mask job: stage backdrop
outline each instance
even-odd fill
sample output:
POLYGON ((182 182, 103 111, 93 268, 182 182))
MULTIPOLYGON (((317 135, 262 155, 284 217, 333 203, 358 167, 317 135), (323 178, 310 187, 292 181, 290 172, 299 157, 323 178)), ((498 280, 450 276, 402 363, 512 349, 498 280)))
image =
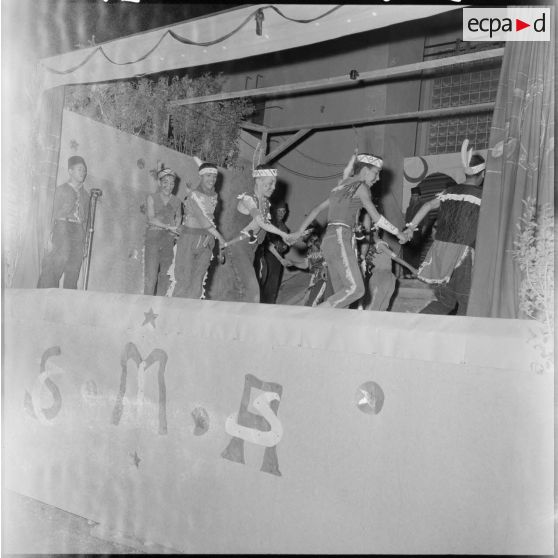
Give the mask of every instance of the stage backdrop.
MULTIPOLYGON (((179 179, 175 193, 182 201, 186 182, 196 187, 199 182, 198 168, 193 157, 178 152, 118 130, 72 112, 65 109, 63 118, 57 185, 68 180, 67 161, 70 156, 78 154, 85 158, 88 168, 88 175, 85 183, 86 189, 99 188, 104 192, 97 205, 96 219, 88 290, 110 292, 143 293, 143 248, 146 225, 146 215, 142 211, 148 193, 155 191, 157 186, 150 174, 159 160, 176 171, 179 179)), ((220 199, 216 212, 216 221, 225 238, 232 238, 240 227, 236 223, 239 216, 236 207, 238 194, 252 189, 251 162, 239 160, 237 169, 221 169, 216 187, 220 199)), ((232 273, 229 262, 221 266, 215 257, 212 263, 210 276, 206 286, 207 297, 218 300, 235 300, 236 294, 232 289, 232 273)))
POLYGON ((4 296, 4 486, 99 523, 101 531, 139 539, 148 550, 167 548, 182 552, 274 553, 553 554, 553 377, 542 368, 536 344, 537 323, 526 321, 382 313, 189 300, 61 290, 11 290, 4 296))

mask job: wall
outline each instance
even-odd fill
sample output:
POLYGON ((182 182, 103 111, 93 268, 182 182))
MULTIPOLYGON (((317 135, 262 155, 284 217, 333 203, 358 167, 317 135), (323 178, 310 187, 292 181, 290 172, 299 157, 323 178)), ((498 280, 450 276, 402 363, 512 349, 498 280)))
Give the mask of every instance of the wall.
POLYGON ((103 531, 139 538, 147 551, 164 547, 179 552, 212 553, 521 554, 533 555, 553 553, 553 377, 537 371, 537 323, 528 321, 415 315, 185 300, 52 289, 4 292, 4 347, 3 470, 5 487, 95 521, 103 531))
MULTIPOLYGON (((337 181, 355 146, 361 150, 382 154, 386 160, 381 182, 383 206, 388 218, 399 226, 403 225, 402 205, 403 158, 415 155, 416 123, 401 123, 315 131, 275 161, 285 184, 283 193, 290 206, 289 227, 296 228, 312 207, 324 199, 337 181)), ((236 90, 255 87, 257 81, 259 87, 307 81, 348 74, 352 68, 363 72, 421 61, 427 26, 418 26, 413 22, 303 48, 291 52, 288 56, 284 53, 237 62, 222 68, 228 78, 226 90, 236 90)), ((304 124, 332 122, 418 110, 420 95, 420 80, 408 78, 402 81, 363 85, 334 91, 323 90, 315 93, 267 100, 264 124, 270 127, 295 125, 302 128, 304 124)), ((290 135, 272 135, 268 151, 290 135)))

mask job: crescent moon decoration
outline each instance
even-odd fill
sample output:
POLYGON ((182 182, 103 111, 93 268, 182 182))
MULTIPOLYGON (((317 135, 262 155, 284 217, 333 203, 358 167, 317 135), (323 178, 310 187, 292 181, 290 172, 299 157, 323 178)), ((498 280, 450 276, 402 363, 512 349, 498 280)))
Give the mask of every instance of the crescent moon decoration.
POLYGON ((404 177, 409 183, 416 184, 421 182, 427 175, 429 170, 427 161, 422 157, 418 157, 418 158, 423 164, 423 170, 419 176, 417 177, 410 177, 404 170, 404 177))

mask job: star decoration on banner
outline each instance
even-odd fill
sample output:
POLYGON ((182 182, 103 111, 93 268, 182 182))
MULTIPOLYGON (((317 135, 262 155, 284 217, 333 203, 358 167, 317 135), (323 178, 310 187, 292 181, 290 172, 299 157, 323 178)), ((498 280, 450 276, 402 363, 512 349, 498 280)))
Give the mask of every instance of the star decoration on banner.
POLYGON ((152 307, 148 312, 144 312, 144 314, 145 318, 143 324, 142 322, 142 326, 147 324, 150 323, 154 329, 156 327, 155 320, 158 316, 158 314, 154 313, 152 307))
POLYGON ((362 384, 356 391, 356 402, 358 409, 364 413, 376 415, 380 412, 383 406, 385 397, 384 393, 381 387, 375 382, 370 381, 362 384))
POLYGON ((358 402, 358 405, 367 405, 373 408, 375 404, 375 400, 370 392, 362 388, 359 390, 363 396, 358 402))

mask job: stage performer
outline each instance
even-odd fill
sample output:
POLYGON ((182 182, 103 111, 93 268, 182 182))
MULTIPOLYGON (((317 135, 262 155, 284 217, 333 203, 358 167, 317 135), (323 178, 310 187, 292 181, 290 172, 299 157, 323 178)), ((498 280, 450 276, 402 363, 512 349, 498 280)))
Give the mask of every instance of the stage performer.
POLYGON ((387 311, 396 286, 396 278, 392 270, 392 252, 386 242, 380 239, 376 232, 373 239, 374 243, 370 246, 365 258, 367 268, 370 274, 368 285, 370 296, 370 300, 366 306, 366 310, 382 311, 387 311))
POLYGON ((321 249, 321 234, 318 230, 318 226, 310 226, 313 230, 306 241, 307 251, 305 258, 301 261, 296 261, 286 258, 289 265, 295 266, 300 269, 309 270, 310 274, 310 280, 302 301, 302 305, 311 307, 316 306, 326 298, 333 294, 333 289, 328 276, 327 267, 323 253, 321 249))
POLYGON ((181 215, 181 203, 177 197, 172 194, 175 186, 176 174, 171 168, 163 168, 157 173, 158 187, 157 192, 147 195, 147 227, 145 240, 144 269, 144 294, 151 295, 165 296, 169 285, 168 271, 173 259, 173 248, 181 215))
POLYGON ((173 297, 193 298, 197 299, 203 298, 205 281, 215 245, 215 240, 219 241, 221 249, 225 247, 225 240, 216 227, 214 221, 214 215, 218 200, 218 195, 215 189, 218 176, 218 168, 214 163, 202 162, 198 158, 200 181, 199 185, 190 192, 184 204, 184 216, 177 244, 174 273, 176 283, 173 293, 173 297))
POLYGON ((89 209, 90 197, 83 185, 87 174, 87 165, 81 156, 76 155, 68 158, 68 166, 69 180, 56 188, 54 199, 52 221, 53 225, 49 244, 49 251, 43 259, 42 271, 38 281, 37 288, 55 288, 59 286, 60 280, 63 274, 63 288, 76 289, 84 254, 87 219, 89 209))
POLYGON ((237 210, 241 216, 240 227, 236 236, 228 242, 225 251, 225 259, 230 263, 234 276, 234 289, 238 300, 249 302, 260 302, 260 292, 259 285, 254 267, 254 257, 258 244, 262 243, 267 232, 275 234, 288 244, 291 244, 294 240, 291 235, 273 225, 271 222, 269 198, 275 189, 277 170, 267 165, 258 165, 253 171, 254 184, 253 191, 241 193, 238 197, 237 210))
POLYGON ((410 239, 424 217, 433 209, 439 209, 437 218, 435 239, 418 271, 419 279, 434 286, 435 299, 420 312, 427 314, 448 314, 453 312, 457 306, 456 315, 466 315, 471 283, 471 277, 477 228, 485 170, 485 162, 483 157, 468 149, 468 139, 462 145, 461 155, 466 178, 463 183, 450 186, 440 193, 432 200, 423 205, 404 231, 405 238, 410 239))
POLYGON ((406 239, 400 231, 378 212, 371 200, 370 188, 378 181, 383 162, 381 157, 365 153, 352 156, 347 167, 352 168, 352 175, 342 179, 337 186, 333 188, 328 199, 313 208, 301 225, 296 235, 297 239, 322 210, 329 208, 327 227, 322 246, 334 292, 319 306, 328 307, 347 308, 364 295, 364 284, 354 247, 354 235, 353 228, 358 213, 363 206, 377 226, 398 237, 402 244, 406 239))
MULTIPOLYGON (((263 249, 260 265, 262 271, 261 276, 259 281, 261 290, 261 303, 275 304, 277 298, 283 275, 283 269, 290 264, 284 257, 289 250, 289 246, 279 236, 272 234, 268 234, 265 242, 261 246, 263 249)), ((285 222, 287 217, 288 209, 286 202, 282 201, 271 207, 271 212, 272 216, 271 223, 286 233, 290 232, 285 222)))

